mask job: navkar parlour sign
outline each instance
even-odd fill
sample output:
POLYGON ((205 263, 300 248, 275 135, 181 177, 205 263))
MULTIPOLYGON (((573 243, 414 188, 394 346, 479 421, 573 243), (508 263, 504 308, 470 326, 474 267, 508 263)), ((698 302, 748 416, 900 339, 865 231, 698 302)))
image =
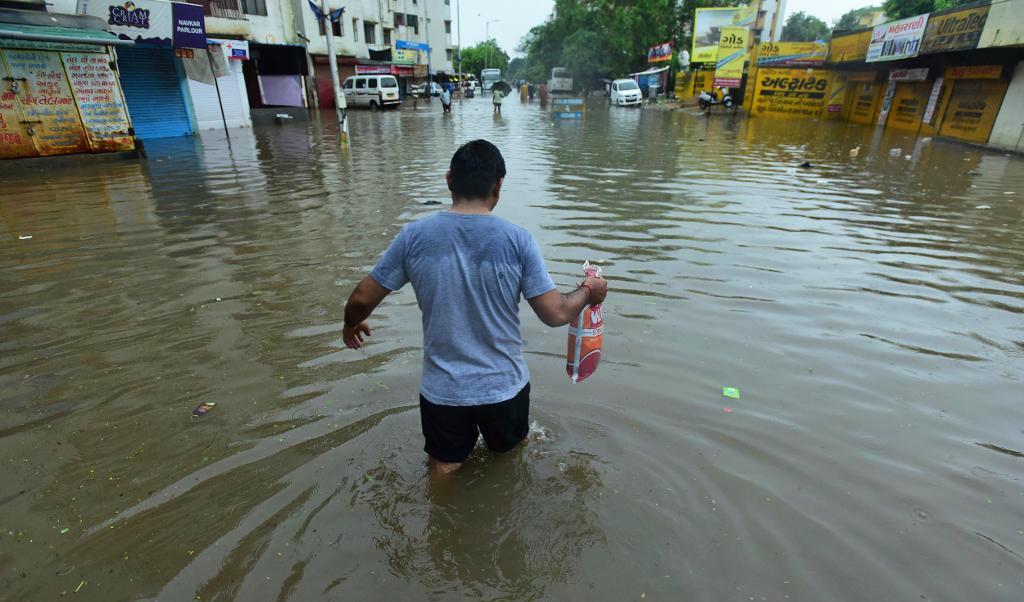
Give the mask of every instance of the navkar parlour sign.
POLYGON ((878 26, 873 29, 867 53, 866 62, 875 62, 895 60, 914 57, 918 55, 928 20, 928 13, 910 18, 891 22, 878 26))
POLYGON ((138 42, 189 48, 207 48, 203 7, 199 5, 159 0, 129 0, 125 2, 94 0, 83 0, 80 4, 80 13, 101 18, 106 24, 106 29, 122 39, 138 42))

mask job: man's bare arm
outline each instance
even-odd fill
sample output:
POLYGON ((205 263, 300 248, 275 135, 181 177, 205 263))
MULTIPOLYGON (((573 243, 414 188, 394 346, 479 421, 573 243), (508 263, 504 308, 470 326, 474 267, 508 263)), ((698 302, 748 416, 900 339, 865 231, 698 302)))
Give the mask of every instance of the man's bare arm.
POLYGON ((596 305, 604 301, 607 291, 607 284, 604 279, 596 278, 586 278, 583 285, 568 294, 553 290, 528 300, 535 313, 544 324, 551 327, 558 327, 567 324, 588 304, 596 305))
POLYGON ((365 321, 379 304, 391 291, 383 287, 368 275, 363 278, 351 294, 345 306, 343 338, 346 345, 351 348, 356 349, 360 348, 363 342, 363 336, 370 336, 371 332, 365 321))

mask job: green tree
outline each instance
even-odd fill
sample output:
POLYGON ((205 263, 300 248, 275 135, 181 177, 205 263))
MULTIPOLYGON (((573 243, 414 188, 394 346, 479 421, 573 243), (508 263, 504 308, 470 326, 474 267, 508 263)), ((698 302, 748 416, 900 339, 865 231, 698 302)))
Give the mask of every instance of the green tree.
POLYGON ((826 40, 830 38, 831 34, 829 27, 819 18, 800 12, 795 12, 788 18, 782 31, 781 41, 788 42, 810 42, 823 39, 826 40))
POLYGON ((587 30, 579 30, 567 38, 564 44, 562 64, 569 69, 573 76, 575 87, 590 90, 598 76, 607 74, 607 69, 605 61, 605 52, 602 46, 602 39, 598 34, 587 30))
POLYGON ((509 62, 507 70, 507 79, 519 79, 525 66, 525 60, 519 57, 515 57, 509 62))
POLYGON ((944 10, 973 2, 977 0, 885 0, 883 7, 887 20, 895 20, 917 16, 921 14, 944 10))
POLYGON ((841 31, 847 31, 859 28, 859 19, 863 16, 882 9, 876 6, 867 6, 860 8, 851 10, 841 16, 834 26, 834 30, 841 31))
POLYGON ((471 73, 480 76, 480 71, 487 67, 500 69, 504 75, 507 71, 509 63, 509 55, 497 44, 496 40, 491 39, 463 49, 462 54, 462 68, 464 73, 471 73))

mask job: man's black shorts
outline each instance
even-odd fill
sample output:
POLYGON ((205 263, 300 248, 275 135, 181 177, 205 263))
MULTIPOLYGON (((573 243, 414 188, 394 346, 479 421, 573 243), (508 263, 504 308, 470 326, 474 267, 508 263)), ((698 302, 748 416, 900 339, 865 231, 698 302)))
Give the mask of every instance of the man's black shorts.
POLYGON ((510 450, 526 437, 529 428, 528 421, 530 384, 529 383, 513 398, 499 403, 471 406, 453 406, 434 404, 420 394, 420 409, 422 430, 426 441, 424 451, 434 458, 443 462, 462 462, 468 457, 476 443, 478 436, 482 434, 489 450, 501 453, 510 450))

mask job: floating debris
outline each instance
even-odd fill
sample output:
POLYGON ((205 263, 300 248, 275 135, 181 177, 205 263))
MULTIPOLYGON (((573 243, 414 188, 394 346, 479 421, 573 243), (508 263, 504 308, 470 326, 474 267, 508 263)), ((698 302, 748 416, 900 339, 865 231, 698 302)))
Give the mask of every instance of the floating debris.
POLYGON ((60 530, 60 534, 65 534, 69 532, 69 528, 64 528, 60 530))
POLYGON ((199 417, 203 415, 213 409, 217 404, 213 402, 204 402, 200 404, 193 410, 192 415, 195 417, 199 417))
POLYGON ((733 411, 731 407, 724 407, 723 409, 726 413, 730 413, 730 415, 733 411))
POLYGON ((722 392, 723 396, 736 399, 740 399, 740 389, 733 387, 723 387, 722 392))
POLYGON ((31 235, 20 235, 18 236, 19 240, 26 240, 31 239, 34 237, 31 235))
POLYGON ((974 208, 976 209, 991 209, 991 206, 987 205, 979 205, 974 208))
POLYGON ((889 150, 889 155, 893 157, 899 157, 902 153, 902 149, 900 148, 893 148, 889 150))
POLYGON ((805 161, 805 162, 799 165, 798 167, 806 169, 812 168, 813 166, 811 162, 807 161, 805 161))

